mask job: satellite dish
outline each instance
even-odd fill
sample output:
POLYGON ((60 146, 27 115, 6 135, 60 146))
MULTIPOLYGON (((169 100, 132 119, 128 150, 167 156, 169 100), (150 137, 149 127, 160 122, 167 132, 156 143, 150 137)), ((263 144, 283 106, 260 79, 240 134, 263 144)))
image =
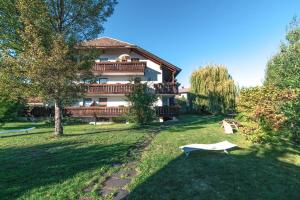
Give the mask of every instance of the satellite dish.
POLYGON ((130 55, 126 54, 123 54, 119 56, 118 59, 120 61, 127 61, 131 59, 130 55))

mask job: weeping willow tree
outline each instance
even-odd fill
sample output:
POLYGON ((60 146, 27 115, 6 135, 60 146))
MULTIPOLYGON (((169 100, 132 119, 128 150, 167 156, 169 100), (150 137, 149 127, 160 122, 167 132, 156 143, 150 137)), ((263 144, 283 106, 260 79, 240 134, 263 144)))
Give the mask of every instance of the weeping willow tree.
POLYGON ((235 108, 235 103, 237 92, 237 88, 235 84, 226 67, 222 65, 208 65, 204 67, 197 70, 192 73, 191 80, 191 91, 194 93, 195 97, 193 104, 194 104, 194 108, 198 111, 207 112, 214 114, 221 113, 229 113, 234 112, 235 108))

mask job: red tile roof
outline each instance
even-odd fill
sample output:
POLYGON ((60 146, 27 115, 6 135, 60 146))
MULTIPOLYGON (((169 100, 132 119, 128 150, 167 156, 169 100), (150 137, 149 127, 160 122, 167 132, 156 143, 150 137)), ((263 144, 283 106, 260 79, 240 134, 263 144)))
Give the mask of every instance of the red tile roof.
POLYGON ((129 43, 115 39, 107 37, 100 37, 102 38, 98 38, 91 40, 83 42, 82 42, 81 46, 88 47, 100 47, 98 48, 105 47, 103 48, 112 47, 129 47, 136 46, 129 43))
POLYGON ((157 63, 170 69, 175 72, 175 76, 176 75, 181 71, 181 69, 174 65, 155 55, 151 53, 136 45, 126 42, 112 38, 106 37, 102 37, 100 38, 99 38, 87 41, 81 43, 80 47, 87 48, 89 47, 94 48, 104 48, 102 49, 109 48, 128 48, 141 55, 157 63))

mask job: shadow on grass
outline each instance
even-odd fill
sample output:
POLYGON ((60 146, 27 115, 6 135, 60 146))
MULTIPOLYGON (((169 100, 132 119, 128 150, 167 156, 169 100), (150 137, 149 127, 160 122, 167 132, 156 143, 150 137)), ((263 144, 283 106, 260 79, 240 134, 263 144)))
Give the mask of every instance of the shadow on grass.
POLYGON ((85 143, 75 142, 54 142, 54 143, 18 148, 10 148, 0 149, 0 195, 1 199, 15 199, 22 196, 26 192, 30 190, 51 184, 60 183, 71 178, 81 172, 106 166, 107 168, 115 163, 122 163, 126 157, 126 153, 132 148, 133 144, 123 144, 121 143, 109 145, 86 145, 85 143))
POLYGON ((52 127, 47 124, 43 123, 26 122, 17 122, 19 123, 14 123, 12 128, 12 126, 4 126, 0 127, 1 129, 6 130, 16 130, 25 129, 29 128, 34 127, 38 129, 45 128, 50 128, 52 127))
POLYGON ((146 130, 146 129, 142 127, 138 127, 122 128, 117 128, 105 129, 101 129, 101 127, 98 128, 100 129, 95 129, 95 131, 85 132, 76 134, 68 133, 63 136, 66 137, 74 137, 78 136, 91 135, 105 133, 115 132, 116 134, 120 132, 127 131, 133 131, 142 130, 146 130))
POLYGON ((290 146, 290 151, 284 146, 254 146, 247 149, 233 150, 231 154, 227 155, 223 153, 206 151, 192 152, 189 157, 181 156, 173 160, 157 172, 139 184, 129 195, 129 199, 231 199, 261 199, 265 200, 284 199, 299 199, 300 191, 300 167, 296 165, 280 161, 280 158, 285 156, 289 153, 298 154, 300 149, 290 146))
POLYGON ((4 138, 17 137, 31 135, 38 135, 52 132, 50 131, 38 131, 36 132, 27 132, 29 133, 25 132, 17 133, 12 133, 6 134, 2 136, 0 134, 0 138, 4 138))
MULTIPOLYGON (((132 131, 151 132, 153 129, 162 124, 154 123, 149 125, 143 126, 133 126, 126 128, 104 128, 104 129, 100 126, 94 129, 94 131, 90 131, 90 128, 86 130, 89 132, 85 132, 85 128, 82 128, 84 129, 80 131, 83 133, 67 133, 71 131, 63 131, 66 133, 62 136, 65 137, 74 137, 81 136, 98 134, 105 133, 115 132, 116 134, 120 132, 127 131, 132 131)), ((0 138, 19 137, 21 136, 36 135, 54 132, 54 127, 42 124, 38 126, 35 126, 37 128, 33 130, 28 132, 14 133, 7 133, 4 135, 0 135, 0 138), (51 129, 47 131, 41 131, 46 128, 51 129)), ((6 130, 11 130, 29 128, 34 126, 29 125, 24 125, 22 126, 16 126, 12 128, 12 127, 7 128, 6 130)), ((81 124, 73 124, 76 125, 83 125, 81 124)))
MULTIPOLYGON (((148 172, 142 172, 142 175, 136 179, 139 184, 133 189, 129 195, 129 199, 231 199, 279 199, 299 199, 300 189, 300 166, 295 163, 300 164, 299 158, 295 158, 300 152, 300 148, 285 141, 281 141, 281 143, 270 145, 254 145, 247 149, 235 148, 231 154, 227 155, 221 152, 199 151, 192 152, 189 157, 182 155, 173 160, 149 177, 144 179, 148 172), (283 160, 290 160, 290 164, 283 160), (293 154, 295 159, 299 161, 293 161, 293 154)), ((170 123, 169 132, 178 132, 204 128, 208 125, 213 124, 222 120, 224 116, 210 116, 206 117, 192 116, 187 115, 179 119, 182 121, 170 123)), ((150 166, 156 164, 152 163, 150 166)))

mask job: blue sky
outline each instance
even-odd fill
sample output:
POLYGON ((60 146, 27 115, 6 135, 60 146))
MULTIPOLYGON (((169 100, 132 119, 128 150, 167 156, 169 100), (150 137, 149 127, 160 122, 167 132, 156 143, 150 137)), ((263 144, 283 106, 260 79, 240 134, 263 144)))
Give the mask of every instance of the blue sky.
POLYGON ((182 72, 178 75, 177 79, 185 87, 189 87, 189 78, 192 71, 208 63, 225 64, 236 82, 241 86, 253 86, 261 84, 263 80, 265 67, 267 62, 270 58, 278 49, 280 42, 284 40, 286 29, 289 23, 295 15, 300 16, 300 0, 188 0, 184 1, 180 0, 119 0, 119 4, 116 7, 113 16, 104 24, 105 30, 101 36, 106 36, 115 38, 135 44, 182 68, 182 72))

